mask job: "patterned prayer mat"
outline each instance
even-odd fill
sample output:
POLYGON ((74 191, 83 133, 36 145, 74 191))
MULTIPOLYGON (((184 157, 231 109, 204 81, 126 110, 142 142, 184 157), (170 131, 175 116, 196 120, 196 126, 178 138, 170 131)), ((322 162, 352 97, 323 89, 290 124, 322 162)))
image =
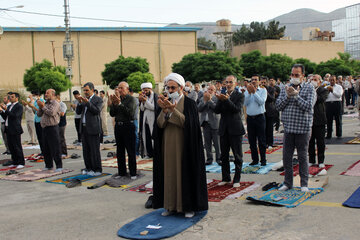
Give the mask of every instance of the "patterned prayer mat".
POLYGON ((20 170, 26 168, 33 167, 29 165, 25 165, 24 168, 18 169, 15 167, 17 166, 13 167, 7 167, 0 169, 1 172, 12 170, 20 170))
POLYGON ((43 171, 42 169, 35 169, 26 171, 20 173, 7 176, 6 176, 0 179, 2 180, 19 181, 33 181, 58 175, 59 175, 66 173, 71 172, 74 170, 66 169, 65 169, 60 172, 56 172, 53 170, 47 170, 43 171))
MULTIPOLYGON (((272 168, 275 164, 276 163, 267 163, 267 165, 265 166, 256 165, 252 166, 248 165, 251 163, 247 162, 244 162, 242 168, 242 173, 247 174, 267 174, 272 168)), ((214 164, 208 165, 206 167, 206 172, 213 173, 221 173, 221 166, 216 163, 212 163, 214 164)), ((235 171, 235 166, 234 162, 230 162, 230 165, 231 173, 234 173, 235 171)))
POLYGON ((135 192, 138 192, 151 194, 153 193, 153 189, 151 188, 147 188, 146 185, 152 181, 148 181, 148 182, 141 184, 136 185, 123 190, 135 192))
MULTIPOLYGON (((270 154, 282 148, 282 146, 275 146, 271 149, 266 149, 266 154, 270 154)), ((251 154, 251 150, 249 148, 249 150, 244 153, 246 154, 251 154)), ((259 150, 258 148, 258 152, 259 154, 259 150)))
POLYGON ((71 179, 76 179, 81 181, 82 182, 98 178, 110 175, 112 174, 106 173, 102 173, 101 175, 97 176, 86 175, 78 174, 73 175, 60 178, 52 180, 46 180, 46 182, 51 183, 61 184, 65 184, 69 183, 71 179))
MULTIPOLYGON (((146 159, 142 160, 137 160, 137 169, 139 170, 152 171, 153 169, 153 160, 151 159, 146 159)), ((107 167, 118 168, 117 162, 117 158, 109 158, 111 159, 102 160, 102 165, 103 167, 107 167)), ((128 168, 128 163, 126 163, 127 165, 128 168)))
POLYGON ((355 176, 360 176, 360 160, 358 161, 353 164, 345 171, 340 174, 340 175, 355 176))
MULTIPOLYGON (((320 173, 323 169, 327 170, 334 166, 335 165, 325 164, 325 168, 320 168, 316 165, 317 166, 310 166, 309 169, 309 175, 315 176, 316 175, 320 173)), ((293 166, 293 176, 297 176, 299 173, 299 164, 297 164, 293 166)), ((285 171, 284 171, 279 174, 281 175, 285 175, 285 171)))
MULTIPOLYGON (((274 136, 274 137, 273 141, 274 145, 282 145, 283 143, 283 136, 274 136)), ((244 136, 243 137, 242 143, 245 144, 249 144, 248 137, 244 136)))
POLYGON ((358 137, 355 138, 345 143, 348 144, 360 144, 360 138, 358 137))
POLYGON ((22 145, 23 149, 40 149, 40 145, 22 145))
POLYGON ((38 154, 32 154, 24 157, 25 161, 38 162, 44 162, 44 160, 43 156, 39 156, 38 154))
POLYGON ((240 182, 240 187, 233 187, 232 184, 228 184, 221 186, 217 184, 222 181, 218 180, 213 180, 213 181, 207 184, 208 192, 208 201, 211 202, 220 202, 224 199, 235 199, 241 197, 241 196, 254 190, 260 186, 261 185, 254 183, 256 182, 240 182))
POLYGON ((360 208, 360 186, 343 204, 341 205, 348 207, 356 208, 360 208))
POLYGON ((254 196, 250 196, 246 198, 248 200, 266 205, 283 206, 290 208, 291 208, 295 207, 316 195, 320 193, 324 190, 321 188, 310 188, 308 192, 303 192, 302 193, 301 188, 296 187, 286 191, 279 191, 278 188, 273 188, 263 193, 254 196))

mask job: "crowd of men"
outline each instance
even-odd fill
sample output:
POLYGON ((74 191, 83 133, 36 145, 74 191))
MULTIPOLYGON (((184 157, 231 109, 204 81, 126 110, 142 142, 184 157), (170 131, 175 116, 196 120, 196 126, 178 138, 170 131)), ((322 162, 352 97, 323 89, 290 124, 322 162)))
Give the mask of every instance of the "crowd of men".
MULTIPOLYGON (((251 153, 251 165, 267 166, 266 150, 274 147, 274 129, 279 132, 280 118, 283 125, 283 161, 285 172, 285 179, 279 190, 284 191, 293 188, 293 152, 297 150, 302 191, 308 191, 308 164, 316 164, 316 156, 320 168, 324 168, 325 138, 332 139, 332 128, 334 119, 336 127, 335 134, 337 138, 342 138, 342 116, 345 104, 355 106, 359 92, 360 77, 355 80, 350 76, 345 77, 326 74, 323 79, 318 75, 305 75, 304 65, 295 64, 292 68, 288 82, 284 83, 265 76, 253 75, 250 80, 238 81, 234 75, 227 76, 221 81, 193 85, 179 74, 171 73, 165 78, 163 91, 159 94, 154 92, 152 83, 143 83, 138 97, 134 97, 131 89, 127 82, 120 82, 113 95, 95 89, 93 83, 89 82, 82 87, 82 94, 78 91, 72 92, 75 99, 70 106, 75 112, 74 118, 77 135, 74 144, 82 145, 84 162, 83 174, 98 176, 102 173, 100 150, 100 144, 109 133, 107 123, 108 111, 113 120, 119 178, 127 176, 126 162, 128 162, 129 176, 134 181, 137 177, 136 160, 139 156, 143 159, 153 158, 153 188, 154 194, 151 198, 151 206, 155 208, 165 207, 164 217, 176 212, 184 212, 186 217, 193 217, 195 211, 208 209, 207 198, 205 165, 216 164, 220 165, 222 170, 222 179, 219 185, 231 184, 239 188, 243 161, 242 141, 244 136, 248 137, 251 153), (234 161, 235 173, 232 180, 230 173, 230 161, 234 161)), ((65 132, 67 108, 54 89, 48 89, 43 100, 38 92, 33 92, 21 105, 19 93, 9 92, 0 108, 2 134, 6 148, 5 154, 11 153, 12 161, 6 164, 19 169, 24 167, 24 156, 21 143, 22 126, 21 122, 24 111, 31 144, 39 144, 45 163, 45 171, 52 170, 55 162, 55 171, 63 171, 62 158, 67 155, 65 132)))

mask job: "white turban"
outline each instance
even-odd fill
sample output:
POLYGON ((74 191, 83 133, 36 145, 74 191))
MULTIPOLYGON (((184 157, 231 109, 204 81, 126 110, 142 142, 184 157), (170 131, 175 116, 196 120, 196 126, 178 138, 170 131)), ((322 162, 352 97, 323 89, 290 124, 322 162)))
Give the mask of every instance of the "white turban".
POLYGON ((141 89, 148 88, 152 89, 152 87, 153 87, 151 82, 145 82, 147 83, 142 83, 141 85, 141 89))
POLYGON ((184 87, 185 86, 185 82, 184 78, 180 75, 176 73, 171 73, 166 77, 165 77, 164 81, 165 85, 169 80, 172 80, 178 83, 179 85, 184 87))

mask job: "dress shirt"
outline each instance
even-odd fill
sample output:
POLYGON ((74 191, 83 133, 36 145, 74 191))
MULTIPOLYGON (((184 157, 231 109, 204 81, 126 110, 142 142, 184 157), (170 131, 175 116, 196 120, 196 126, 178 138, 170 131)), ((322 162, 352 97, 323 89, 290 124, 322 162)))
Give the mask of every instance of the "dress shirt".
POLYGON ((340 85, 336 84, 333 87, 333 92, 329 92, 329 94, 326 100, 326 102, 341 101, 342 101, 343 88, 340 85))
POLYGON ((40 108, 39 107, 38 116, 41 117, 41 121, 40 123, 42 128, 48 127, 51 126, 55 126, 59 124, 60 120, 60 103, 55 100, 45 101, 45 105, 42 109, 40 108))
POLYGON ((267 92, 266 88, 257 87, 256 92, 253 94, 249 94, 249 93, 246 89, 245 94, 245 99, 244 104, 246 107, 246 111, 247 115, 251 116, 255 116, 261 114, 263 114, 265 111, 265 104, 267 97, 267 92))

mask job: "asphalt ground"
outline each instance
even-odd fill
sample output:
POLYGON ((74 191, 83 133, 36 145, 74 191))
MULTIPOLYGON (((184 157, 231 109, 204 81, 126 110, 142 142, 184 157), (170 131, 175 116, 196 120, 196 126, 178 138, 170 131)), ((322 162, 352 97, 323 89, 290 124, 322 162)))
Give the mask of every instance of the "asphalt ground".
MULTIPOLYGON (((196 225, 177 235, 172 239, 329 239, 359 239, 360 234, 359 223, 360 209, 345 208, 341 204, 360 186, 360 177, 343 176, 338 174, 344 171, 352 164, 360 159, 360 144, 342 144, 340 145, 327 145, 325 164, 335 164, 328 172, 329 182, 323 192, 295 208, 291 208, 257 205, 245 200, 246 196, 261 192, 261 187, 239 199, 208 203, 210 207, 207 216, 196 225)), ((121 226, 153 210, 143 207, 149 195, 144 193, 125 191, 116 188, 104 187, 90 191, 86 187, 103 179, 99 178, 91 181, 84 182, 82 186, 67 189, 64 185, 47 183, 42 180, 31 182, 20 182, 0 180, 0 239, 119 239, 116 233, 121 226)), ((243 174, 240 181, 254 181, 262 185, 275 181, 282 182, 283 178, 278 172, 272 171, 265 175, 243 174)), ((343 137, 355 137, 355 132, 360 131, 360 122, 358 118, 343 117, 343 137)), ((75 171, 65 175, 77 173, 84 167, 83 158, 75 159, 67 159, 63 161, 64 167, 75 171)), ((70 116, 66 130, 66 137, 68 145, 77 138, 73 120, 70 116)), ((282 151, 280 150, 266 156, 269 162, 279 162, 282 158, 282 151)), ((131 184, 139 184, 152 179, 152 172, 144 171, 145 177, 139 179, 131 184)), ((112 174, 116 173, 118 169, 104 167, 103 172, 112 174)), ((208 174, 207 178, 221 180, 221 174, 208 174)), ((45 163, 27 163, 36 168, 43 168, 45 163)), ((76 153, 82 156, 82 150, 69 150, 69 155, 76 153)), ((23 140, 28 140, 26 126, 23 125, 25 133, 21 136, 23 140)), ((251 162, 250 154, 244 154, 244 162, 251 162)), ((37 150, 24 150, 25 156, 39 151, 37 150)), ((113 150, 101 151, 102 158, 105 159, 108 152, 113 150)), ((243 144, 243 152, 249 149, 248 144, 243 144)), ((109 133, 113 132, 109 118, 109 133)), ((10 156, 1 155, 0 160, 10 156)), ((112 140, 114 136, 110 136, 107 140, 112 140)), ((0 151, 5 151, 1 144, 0 151)))

